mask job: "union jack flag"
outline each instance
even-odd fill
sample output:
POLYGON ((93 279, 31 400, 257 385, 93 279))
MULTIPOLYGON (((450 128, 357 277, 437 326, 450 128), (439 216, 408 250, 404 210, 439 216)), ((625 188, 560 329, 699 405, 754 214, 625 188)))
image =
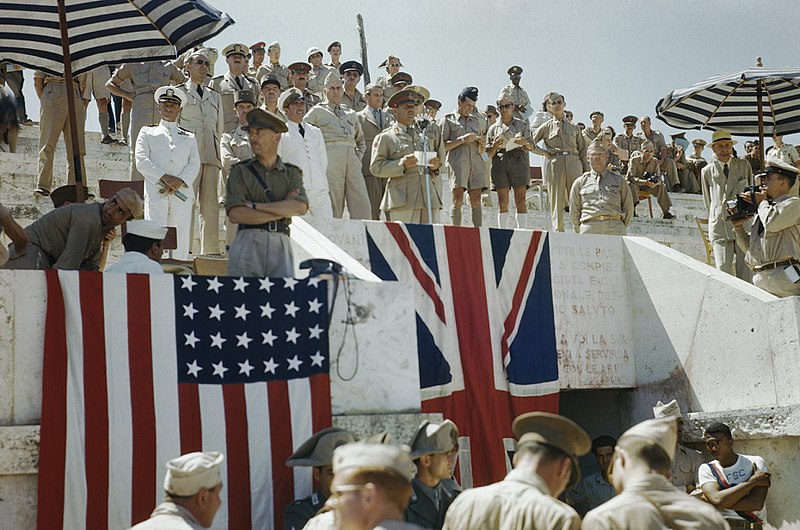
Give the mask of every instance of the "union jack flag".
POLYGON ((524 412, 535 410, 557 413, 559 400, 558 369, 551 282, 549 248, 546 232, 387 223, 367 223, 367 240, 371 269, 381 279, 411 282, 415 291, 417 335, 422 404, 423 412, 439 412, 458 425, 460 433, 459 471, 462 487, 480 486, 502 479, 509 469, 513 440, 511 429, 513 418, 524 412))

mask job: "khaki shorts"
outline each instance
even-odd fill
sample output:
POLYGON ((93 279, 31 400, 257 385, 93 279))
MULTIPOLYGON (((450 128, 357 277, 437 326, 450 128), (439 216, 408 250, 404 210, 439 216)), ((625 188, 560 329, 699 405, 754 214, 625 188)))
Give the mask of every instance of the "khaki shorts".
POLYGON ((95 100, 104 99, 110 99, 110 91, 105 87, 105 83, 110 79, 111 75, 108 66, 101 66, 91 71, 88 76, 90 86, 95 100))
POLYGON ((493 158, 491 170, 491 178, 492 184, 495 189, 502 188, 515 188, 523 186, 529 187, 530 183, 530 171, 527 154, 524 156, 505 156, 501 158, 497 156, 493 158))

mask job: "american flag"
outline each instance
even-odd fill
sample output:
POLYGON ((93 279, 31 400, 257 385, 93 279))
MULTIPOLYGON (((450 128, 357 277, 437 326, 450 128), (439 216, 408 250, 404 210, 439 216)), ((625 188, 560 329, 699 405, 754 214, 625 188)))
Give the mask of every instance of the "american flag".
POLYGON ((558 413, 559 383, 547 232, 388 223, 367 223, 367 240, 371 270, 383 280, 409 281, 415 290, 417 335, 422 404, 423 412, 439 412, 458 425, 460 433, 459 473, 463 487, 479 486, 500 480, 510 468, 510 457, 513 451, 512 420, 519 414, 534 410, 558 413))
POLYGON ((311 494, 311 470, 285 467, 285 459, 314 432, 331 425, 327 322, 327 284, 316 279, 117 275, 71 271, 48 271, 39 477, 38 527, 42 529, 121 529, 146 519, 163 497, 162 484, 167 460, 191 451, 218 450, 225 454, 223 502, 212 527, 221 529, 280 528, 283 508, 296 498, 311 494))

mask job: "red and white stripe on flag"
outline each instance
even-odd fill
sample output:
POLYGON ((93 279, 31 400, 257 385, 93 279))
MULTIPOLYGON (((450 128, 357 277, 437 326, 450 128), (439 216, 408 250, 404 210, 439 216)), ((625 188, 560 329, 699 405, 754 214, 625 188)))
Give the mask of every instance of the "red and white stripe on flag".
POLYGON ((320 373, 307 379, 240 384, 214 385, 178 384, 176 354, 173 276, 119 275, 71 271, 47 271, 47 288, 37 526, 41 529, 121 529, 147 519, 164 494, 162 487, 167 461, 181 454, 201 450, 216 450, 225 453, 223 503, 212 527, 222 529, 281 528, 282 508, 297 498, 311 494, 312 485, 311 470, 285 467, 285 460, 311 433, 331 425, 329 375, 320 373))

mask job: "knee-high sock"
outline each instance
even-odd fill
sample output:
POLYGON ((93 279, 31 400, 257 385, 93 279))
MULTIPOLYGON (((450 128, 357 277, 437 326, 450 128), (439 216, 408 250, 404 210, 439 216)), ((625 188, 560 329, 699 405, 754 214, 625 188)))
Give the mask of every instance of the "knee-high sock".
POLYGON ((452 225, 457 226, 461 226, 462 222, 462 211, 461 207, 451 206, 451 213, 452 225))
POLYGON ((481 206, 476 208, 472 208, 471 211, 472 223, 474 227, 478 227, 482 226, 482 210, 481 206))
POLYGON ((129 137, 130 123, 130 112, 123 112, 121 116, 121 120, 122 138, 127 142, 129 137))
POLYGON ((109 131, 108 120, 109 116, 108 112, 104 112, 100 111, 99 114, 99 120, 103 137, 107 137, 109 135, 109 131))
POLYGON ((509 214, 508 212, 499 212, 498 215, 498 227, 502 229, 502 228, 506 228, 508 224, 509 214))
POLYGON ((522 212, 524 213, 517 212, 515 215, 516 222, 517 226, 517 228, 521 228, 526 229, 527 227, 528 216, 527 212, 522 212))

